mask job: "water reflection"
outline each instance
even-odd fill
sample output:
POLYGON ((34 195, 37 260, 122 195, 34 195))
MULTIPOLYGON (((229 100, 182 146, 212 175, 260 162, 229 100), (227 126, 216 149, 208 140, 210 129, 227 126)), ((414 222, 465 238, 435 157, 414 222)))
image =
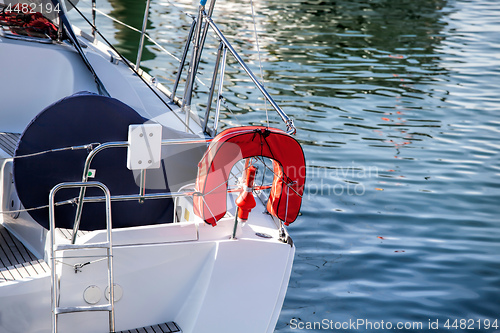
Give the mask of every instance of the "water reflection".
MULTIPOLYGON (((412 102, 412 99, 430 99, 437 94, 427 85, 441 80, 446 71, 439 66, 439 56, 434 51, 443 37, 440 32, 446 24, 442 21, 444 1, 317 1, 269 2, 267 33, 273 36, 275 43, 268 45, 268 52, 275 56, 280 64, 286 64, 285 68, 268 70, 269 80, 279 79, 282 86, 275 88, 284 95, 298 94, 297 102, 310 109, 306 116, 323 118, 332 107, 338 107, 337 116, 348 120, 344 125, 376 130, 399 127, 406 123, 407 127, 418 127, 427 125, 403 118, 404 111, 420 109, 423 101, 412 102), (300 75, 288 75, 290 63, 301 66, 305 69, 300 75), (343 116, 340 112, 350 113, 343 116), (350 99, 349 103, 342 99, 350 99)), ((430 100, 432 107, 439 106, 437 102, 430 100)), ((353 134, 345 130, 338 134, 353 134)))

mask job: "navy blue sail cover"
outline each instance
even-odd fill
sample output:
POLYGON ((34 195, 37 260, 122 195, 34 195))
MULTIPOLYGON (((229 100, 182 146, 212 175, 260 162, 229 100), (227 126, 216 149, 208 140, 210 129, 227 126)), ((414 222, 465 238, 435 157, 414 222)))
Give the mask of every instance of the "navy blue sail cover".
MULTIPOLYGON (((85 161, 89 151, 85 149, 55 151, 41 154, 29 155, 36 153, 61 148, 116 141, 127 141, 129 124, 143 124, 146 120, 130 107, 115 99, 90 93, 78 93, 52 104, 35 117, 22 134, 15 153, 14 166, 15 185, 20 199, 25 208, 33 208, 47 205, 50 190, 56 185, 63 182, 76 182, 81 181, 85 161)), ((91 169, 96 169, 95 178, 89 180, 100 181, 108 187, 112 195, 129 194, 139 194, 139 188, 133 172, 126 168, 127 148, 109 148, 96 155, 91 165, 91 169)), ((112 202, 113 228, 119 228, 173 222, 173 203, 171 199, 155 199, 142 202, 135 201, 112 202)), ((103 202, 84 204, 80 230, 96 230, 105 228, 105 211, 103 202)), ((66 204, 55 207, 56 227, 72 229, 77 205, 66 204)), ((49 229, 48 208, 28 211, 35 221, 44 227, 49 229)), ((56 196, 56 202, 78 197, 79 189, 61 189, 56 196)), ((98 189, 88 188, 85 196, 103 196, 102 191, 98 189)), ((166 176, 164 182, 165 188, 148 190, 148 193, 169 191, 166 176)), ((166 175, 163 164, 160 174, 166 175)))

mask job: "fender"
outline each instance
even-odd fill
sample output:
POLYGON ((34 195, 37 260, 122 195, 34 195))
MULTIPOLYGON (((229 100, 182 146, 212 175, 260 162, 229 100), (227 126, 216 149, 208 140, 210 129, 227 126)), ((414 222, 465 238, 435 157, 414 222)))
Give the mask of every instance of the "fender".
POLYGON ((269 199, 267 203, 267 209, 269 213, 283 221, 287 225, 295 220, 299 213, 304 190, 306 169, 304 154, 301 146, 293 137, 281 130, 273 128, 268 128, 261 126, 245 126, 225 130, 218 134, 212 141, 198 165, 198 174, 194 191, 199 193, 193 197, 195 214, 213 226, 226 214, 227 207, 226 203, 227 183, 232 168, 239 160, 257 156, 267 157, 273 160, 274 177, 269 199))

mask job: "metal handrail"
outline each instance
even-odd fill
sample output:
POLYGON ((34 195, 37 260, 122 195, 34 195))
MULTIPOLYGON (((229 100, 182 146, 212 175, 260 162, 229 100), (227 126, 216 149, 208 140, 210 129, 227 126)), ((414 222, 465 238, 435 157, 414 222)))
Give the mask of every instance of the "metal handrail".
POLYGON ((218 125, 220 114, 220 107, 222 98, 222 93, 224 77, 226 64, 227 52, 227 47, 223 47, 222 50, 222 60, 221 58, 222 63, 220 76, 219 80, 218 94, 215 113, 214 120, 213 131, 213 135, 217 134, 218 125))
MULTIPOLYGON (((215 67, 213 73, 211 86, 210 86, 208 99, 205 113, 204 120, 202 128, 204 133, 207 133, 207 131, 209 116, 215 88, 218 72, 219 70, 220 60, 223 52, 224 44, 220 43, 217 53, 215 64, 215 67)), ((209 134, 213 135, 212 133, 209 134)))
MULTIPOLYGON (((173 198, 187 196, 191 196, 200 194, 200 192, 194 191, 181 191, 179 192, 174 192, 156 193, 140 195, 121 195, 111 196, 110 199, 112 201, 130 201, 144 199, 160 199, 173 198)), ((106 200, 106 198, 102 196, 93 196, 89 197, 85 197, 82 202, 89 203, 94 203, 101 202, 106 200)))
MULTIPOLYGON (((200 53, 201 56, 201 51, 200 47, 201 45, 202 21, 204 13, 204 7, 200 5, 198 17, 196 21, 197 22, 194 37, 194 45, 192 53, 192 59, 189 65, 188 74, 185 87, 183 99, 182 100, 181 109, 183 109, 191 104, 192 92, 193 87, 193 83, 195 79, 197 70, 197 66, 196 62, 200 53)), ((190 115, 186 112, 187 117, 190 115)))
MULTIPOLYGON (((180 63, 179 67, 169 101, 179 102, 175 95, 187 56, 190 42, 194 42, 194 48, 191 61, 183 97, 180 103, 181 108, 188 106, 191 102, 191 98, 193 83, 195 79, 199 80, 196 75, 209 25, 221 41, 224 46, 234 57, 266 99, 272 106, 281 118, 285 124, 287 133, 291 135, 295 134, 296 128, 293 121, 279 106, 270 95, 254 74, 238 54, 211 18, 216 0, 211 0, 207 13, 205 9, 206 0, 201 0, 197 18, 193 18, 193 23, 191 27, 183 54, 182 59, 178 59, 180 63)), ((143 22, 143 31, 135 30, 141 33, 138 55, 135 68, 138 69, 140 65, 145 36, 152 40, 145 32, 145 24, 149 11, 149 4, 150 0, 148 0, 146 6, 143 22)), ((95 13, 98 12, 108 16, 95 8, 95 0, 92 0, 93 4, 92 12, 94 24, 91 24, 94 35, 95 21, 95 13)), ((186 120, 184 124, 187 128, 191 112, 186 109, 186 120)), ((208 112, 205 112, 204 131, 207 129, 206 125, 208 121, 208 112)), ((215 130, 219 126, 214 123, 215 130)), ((209 97, 213 97, 213 92, 211 92, 209 97)), ((211 99, 207 104, 211 106, 211 99)), ((217 75, 214 73, 214 79, 217 75)), ((214 130, 212 135, 216 134, 214 130)), ((130 28, 131 27, 119 22, 130 28)))
POLYGON ((287 134, 295 134, 296 130, 293 121, 278 105, 263 86, 259 81, 255 75, 238 54, 236 51, 214 22, 210 16, 206 15, 204 17, 207 21, 207 22, 219 38, 224 45, 229 51, 261 92, 269 103, 270 103, 285 123, 287 130, 287 134))
POLYGON ((181 59, 176 77, 171 94, 171 101, 174 101, 178 86, 180 81, 187 56, 189 50, 189 46, 191 42, 196 24, 196 20, 193 19, 190 30, 189 31, 188 36, 181 59))
MULTIPOLYGON (((103 184, 99 182, 78 182, 74 183, 61 183, 53 187, 49 194, 49 218, 51 243, 50 247, 51 255, 51 290, 52 298, 51 302, 52 312, 52 332, 57 333, 57 315, 61 313, 83 311, 100 311, 105 310, 109 311, 109 322, 110 332, 115 332, 114 295, 114 277, 113 268, 112 229, 111 206, 111 197, 109 189, 103 184), (55 219, 55 196, 58 191, 64 188, 79 188, 96 187, 102 190, 104 194, 106 218, 107 236, 107 241, 103 244, 107 251, 108 265, 108 285, 110 293, 109 302, 109 308, 102 306, 78 307, 69 307, 62 309, 57 307, 57 303, 59 299, 58 294, 58 288, 59 280, 57 279, 56 258, 55 252, 65 249, 90 248, 94 245, 87 244, 76 246, 70 246, 66 245, 60 246, 57 250, 55 242, 55 232, 56 228, 55 219)), ((74 238, 77 233, 74 231, 74 238)))
POLYGON ((135 66, 136 71, 138 71, 140 67, 140 63, 141 61, 144 43, 146 27, 147 25, 147 20, 149 15, 150 1, 151 0, 147 0, 144 16, 143 20, 143 24, 142 28, 140 41, 139 45, 137 58, 136 63, 136 68, 135 66))
MULTIPOLYGON (((122 147, 129 147, 129 141, 118 141, 116 142, 111 142, 100 144, 90 152, 87 156, 84 167, 82 178, 82 183, 87 183, 88 181, 90 166, 95 156, 100 152, 106 149, 122 147)), ((191 193, 176 192, 174 193, 164 193, 162 197, 161 194, 149 195, 144 193, 142 186, 139 195, 121 196, 113 197, 113 200, 132 200, 137 199, 142 200, 155 198, 155 199, 179 196, 193 195, 191 193)), ((73 245, 76 241, 76 232, 79 228, 83 207, 83 203, 89 201, 85 196, 85 186, 80 187, 80 191, 77 202, 77 208, 74 221, 72 241, 73 245)), ((185 144, 208 143, 212 141, 210 137, 209 139, 168 139, 162 140, 161 145, 180 144, 185 144)), ((143 186, 142 181, 140 185, 143 186)))

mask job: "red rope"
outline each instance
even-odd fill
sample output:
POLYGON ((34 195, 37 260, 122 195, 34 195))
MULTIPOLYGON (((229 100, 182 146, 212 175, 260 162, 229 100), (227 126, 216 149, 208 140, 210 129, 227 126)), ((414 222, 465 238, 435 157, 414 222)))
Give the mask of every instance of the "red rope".
POLYGON ((51 21, 46 18, 39 12, 35 12, 31 13, 30 10, 23 12, 21 5, 19 3, 10 7, 10 10, 5 10, 0 13, 0 25, 10 26, 13 34, 35 37, 47 36, 53 39, 57 39, 57 28, 51 21))

